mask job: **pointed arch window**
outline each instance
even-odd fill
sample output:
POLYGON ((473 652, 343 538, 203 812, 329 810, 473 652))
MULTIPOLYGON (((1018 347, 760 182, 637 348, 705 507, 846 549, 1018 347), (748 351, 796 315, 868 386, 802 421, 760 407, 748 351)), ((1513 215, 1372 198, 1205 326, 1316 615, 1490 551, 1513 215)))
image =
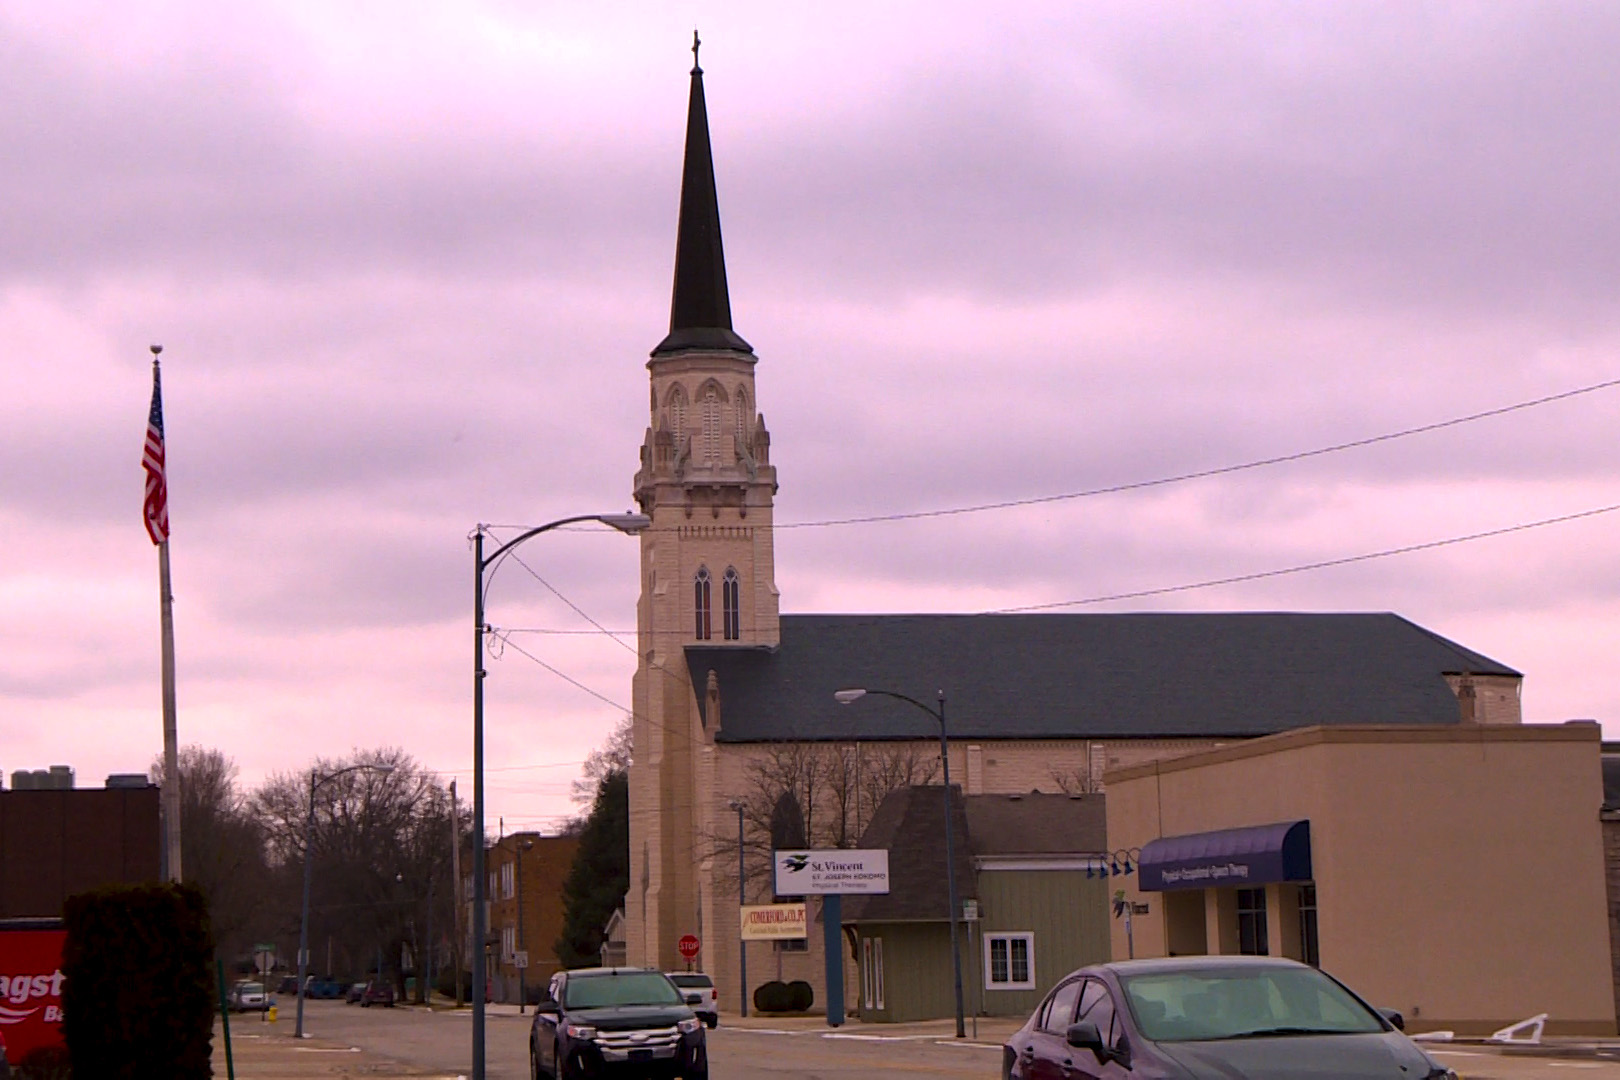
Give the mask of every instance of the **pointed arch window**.
POLYGON ((740 640, 740 579, 734 567, 728 567, 722 580, 723 632, 724 639, 728 641, 740 640))
POLYGON ((739 386, 736 392, 735 423, 737 440, 740 446, 747 448, 749 443, 748 434, 749 403, 746 388, 739 386))
POLYGON ((669 421, 677 448, 682 446, 686 432, 688 407, 687 397, 684 388, 677 384, 671 391, 668 398, 668 409, 669 421))
POLYGON ((695 636, 697 640, 710 640, 712 636, 711 623, 711 581, 709 572, 706 567, 700 567, 694 580, 695 636))
POLYGON ((718 388, 710 384, 703 392, 700 404, 703 462, 708 465, 718 465, 720 456, 721 405, 718 388))

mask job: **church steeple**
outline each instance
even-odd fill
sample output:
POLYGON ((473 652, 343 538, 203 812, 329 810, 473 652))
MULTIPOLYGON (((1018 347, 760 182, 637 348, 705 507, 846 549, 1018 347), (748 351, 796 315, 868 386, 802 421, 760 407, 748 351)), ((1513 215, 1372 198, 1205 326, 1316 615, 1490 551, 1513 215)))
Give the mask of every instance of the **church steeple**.
POLYGON ((752 353, 751 346, 732 330, 731 316, 701 67, 698 62, 699 38, 694 30, 694 64, 692 71, 669 333, 652 352, 653 357, 688 350, 719 350, 752 353))

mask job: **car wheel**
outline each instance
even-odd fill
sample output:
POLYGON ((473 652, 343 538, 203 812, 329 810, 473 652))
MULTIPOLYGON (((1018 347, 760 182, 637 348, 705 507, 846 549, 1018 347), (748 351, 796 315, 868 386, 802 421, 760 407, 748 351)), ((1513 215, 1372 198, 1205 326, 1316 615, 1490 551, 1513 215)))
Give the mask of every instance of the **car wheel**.
POLYGON ((704 1018, 705 1024, 711 1029, 717 1028, 718 1024, 718 1015, 715 1015, 704 1018))
POLYGON ((541 1080, 542 1075, 539 1068, 538 1057, 535 1047, 531 1039, 529 1047, 529 1070, 530 1080, 541 1080))

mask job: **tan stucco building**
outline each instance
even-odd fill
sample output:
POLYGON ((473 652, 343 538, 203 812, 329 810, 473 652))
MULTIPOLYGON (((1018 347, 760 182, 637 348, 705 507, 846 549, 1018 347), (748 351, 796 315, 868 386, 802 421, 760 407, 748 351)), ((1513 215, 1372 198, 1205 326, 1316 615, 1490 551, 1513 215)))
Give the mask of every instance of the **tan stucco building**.
POLYGON ((1128 942, 1123 920, 1114 923, 1113 957, 1258 952, 1316 962, 1378 1005, 1401 1010, 1413 1031, 1491 1032, 1545 1011, 1551 1034, 1613 1034, 1616 1030, 1599 809, 1603 801, 1597 724, 1313 727, 1108 773, 1107 824, 1110 847, 1132 853, 1139 873, 1113 879, 1136 906, 1128 942))
MULTIPOLYGON (((725 1010, 739 1001, 738 879, 748 903, 769 902, 772 848, 853 846, 890 789, 939 780, 939 728, 949 732, 950 778, 969 795, 1099 791, 1105 771, 1231 744, 1310 724, 1457 725, 1460 716, 1498 726, 1519 724, 1520 673, 1391 614, 783 615, 775 575, 774 516, 778 477, 756 377, 760 359, 732 327, 702 74, 693 68, 669 332, 648 359, 650 413, 632 490, 652 526, 642 533, 630 796, 630 883, 623 907, 627 963, 669 970, 684 966, 675 946, 688 933, 702 940, 697 966, 715 976, 725 1010), (834 703, 833 691, 851 686, 892 691, 910 700, 871 695, 846 707, 834 703)), ((808 980, 825 1002, 821 927, 812 926, 807 946, 754 943, 747 954, 749 989, 767 979, 808 980)))

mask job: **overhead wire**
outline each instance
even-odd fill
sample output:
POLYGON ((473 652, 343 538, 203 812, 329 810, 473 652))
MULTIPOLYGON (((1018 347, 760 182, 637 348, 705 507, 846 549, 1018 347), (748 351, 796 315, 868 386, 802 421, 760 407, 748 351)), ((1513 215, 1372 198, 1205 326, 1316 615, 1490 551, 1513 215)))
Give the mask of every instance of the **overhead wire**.
MULTIPOLYGON (((1239 473, 1364 448, 1516 413, 1620 386, 1619 377, 1576 388, 1424 424, 1319 447, 1220 466, 1063 493, 955 507, 797 522, 773 523, 771 529, 823 528, 959 516, 1132 492, 1239 473)), ((1030 612, 1174 594, 1331 568, 1482 540, 1611 513, 1620 508, 1614 505, 1448 538, 1268 570, 1165 586, 1058 601, 993 609, 998 614, 1030 612)), ((568 635, 603 634, 628 651, 639 655, 637 648, 621 637, 629 631, 615 631, 603 626, 513 552, 510 556, 543 586, 595 629, 590 631, 537 628, 507 628, 493 632, 503 648, 508 646, 564 681, 630 717, 652 723, 668 734, 696 742, 693 736, 641 715, 590 687, 524 649, 511 639, 517 633, 568 635)), ((653 660, 653 666, 678 679, 679 675, 653 660)))

